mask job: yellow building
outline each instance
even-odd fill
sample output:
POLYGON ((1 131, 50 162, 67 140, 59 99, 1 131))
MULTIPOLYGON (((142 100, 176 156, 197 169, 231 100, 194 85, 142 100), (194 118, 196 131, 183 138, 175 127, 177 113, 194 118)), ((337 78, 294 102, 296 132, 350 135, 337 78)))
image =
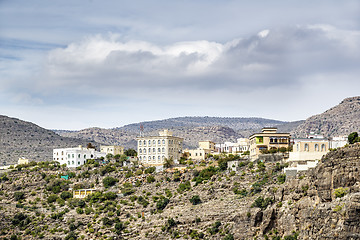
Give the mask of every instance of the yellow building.
POLYGON ((260 155, 262 150, 278 149, 283 147, 287 147, 286 148, 290 146, 290 133, 279 133, 277 132, 277 128, 263 128, 261 133, 256 133, 254 134, 249 137, 250 145, 250 157, 253 161, 254 160, 260 155))
POLYGON ((23 157, 22 157, 18 159, 18 163, 19 165, 24 164, 29 164, 29 159, 27 159, 23 157))
POLYGON ((119 154, 120 155, 124 154, 124 147, 112 145, 113 146, 101 146, 100 148, 100 152, 103 152, 107 154, 111 154, 114 155, 114 156, 119 154))
POLYGON ((138 158, 141 164, 155 166, 160 166, 164 164, 164 160, 172 158, 174 161, 178 161, 182 154, 182 148, 183 138, 173 136, 171 131, 165 130, 159 132, 159 136, 141 136, 136 138, 137 142, 137 146, 138 158))
POLYGON ((204 149, 198 148, 199 149, 195 149, 184 151, 187 152, 189 155, 188 154, 189 158, 189 159, 196 160, 205 160, 208 156, 209 155, 213 152, 212 151, 208 149, 204 149))
POLYGON ((73 198, 85 198, 87 196, 96 192, 96 189, 80 189, 78 190, 74 190, 73 193, 73 198))

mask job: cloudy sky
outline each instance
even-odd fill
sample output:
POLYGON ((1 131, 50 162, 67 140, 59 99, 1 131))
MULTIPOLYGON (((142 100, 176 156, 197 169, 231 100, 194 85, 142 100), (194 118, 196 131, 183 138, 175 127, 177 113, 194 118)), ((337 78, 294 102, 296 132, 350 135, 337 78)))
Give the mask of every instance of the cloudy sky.
POLYGON ((90 127, 117 127, 130 123, 184 116, 259 117, 290 121, 303 119, 322 112, 348 97, 360 95, 360 1, 317 0, 313 1, 278 0, 269 1, 191 0, 131 0, 51 0, 0 0, 0 114, 27 120, 49 129, 80 129, 90 127))

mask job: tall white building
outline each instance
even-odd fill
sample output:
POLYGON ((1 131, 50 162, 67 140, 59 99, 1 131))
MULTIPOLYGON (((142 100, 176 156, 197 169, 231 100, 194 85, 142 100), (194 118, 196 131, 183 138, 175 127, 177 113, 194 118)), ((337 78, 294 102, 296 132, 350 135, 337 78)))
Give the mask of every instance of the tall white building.
POLYGON ((171 131, 165 130, 159 132, 159 136, 141 136, 136 138, 137 142, 137 148, 138 156, 139 160, 142 164, 149 165, 159 166, 164 164, 164 158, 170 159, 171 157, 175 161, 179 160, 182 154, 182 148, 183 140, 182 138, 173 136, 171 131))
POLYGON ((92 148, 85 148, 81 146, 80 146, 76 148, 66 148, 54 149, 53 152, 53 160, 59 162, 61 166, 62 165, 65 164, 69 167, 77 167, 82 165, 85 164, 87 159, 95 159, 103 157, 105 158, 107 154, 103 152, 99 152, 92 148))

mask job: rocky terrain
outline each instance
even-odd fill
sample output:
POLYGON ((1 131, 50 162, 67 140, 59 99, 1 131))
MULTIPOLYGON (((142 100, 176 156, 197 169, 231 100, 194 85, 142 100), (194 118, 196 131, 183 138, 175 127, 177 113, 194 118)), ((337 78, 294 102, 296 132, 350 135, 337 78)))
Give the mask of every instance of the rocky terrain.
POLYGON ((120 162, 101 166, 93 162, 77 169, 69 169, 46 162, 19 167, 10 172, 1 175, 0 192, 1 222, 0 237, 10 239, 72 239, 257 239, 360 239, 360 145, 357 144, 331 152, 325 156, 316 168, 306 173, 293 178, 286 179, 281 170, 285 164, 276 162, 256 163, 242 162, 239 172, 228 172, 224 164, 228 159, 213 160, 207 163, 199 163, 187 162, 185 172, 167 172, 153 173, 152 169, 122 168, 120 162), (76 189, 81 188, 93 188, 99 191, 83 200, 73 199, 69 187, 76 189), (67 173, 71 178, 66 180, 59 177, 67 173))
MULTIPOLYGON (((72 138, 62 137, 52 131, 40 127, 32 123, 9 117, 0 115, 0 165, 7 165, 17 163, 19 157, 23 157, 37 161, 45 161, 52 160, 52 152, 53 148, 68 147, 72 147, 80 145, 86 146, 88 141, 72 138)), ((95 145, 97 143, 91 142, 95 145)))
POLYGON ((348 135, 352 132, 359 131, 360 127, 360 97, 358 96, 344 99, 341 103, 335 106, 321 114, 316 115, 309 118, 301 124, 293 131, 293 135, 304 137, 308 133, 312 131, 316 133, 322 134, 326 137, 335 136, 348 135))

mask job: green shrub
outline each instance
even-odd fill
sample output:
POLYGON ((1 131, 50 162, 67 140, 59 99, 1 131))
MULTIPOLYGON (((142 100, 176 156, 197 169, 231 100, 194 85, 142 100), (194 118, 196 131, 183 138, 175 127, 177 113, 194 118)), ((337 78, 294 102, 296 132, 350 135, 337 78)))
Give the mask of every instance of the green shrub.
POLYGON ((142 205, 143 205, 144 209, 145 208, 147 207, 149 203, 144 197, 140 196, 139 196, 137 200, 138 203, 142 205))
POLYGON ((54 194, 53 194, 49 196, 47 200, 48 203, 52 203, 56 201, 58 199, 58 195, 54 194))
POLYGON ((161 199, 157 202, 156 207, 158 210, 162 210, 165 209, 165 208, 169 202, 169 199, 167 198, 163 198, 161 199))
POLYGON ((25 193, 23 192, 15 192, 14 195, 14 199, 17 201, 21 200, 25 198, 25 193))
POLYGON ((343 197, 347 194, 349 189, 348 188, 344 188, 340 187, 340 188, 335 189, 334 194, 335 192, 335 197, 337 198, 341 198, 343 197))
POLYGON ((277 179, 280 184, 283 184, 286 180, 286 174, 281 174, 277 176, 277 179))
POLYGON ((150 167, 146 169, 145 170, 145 174, 151 174, 155 172, 156 171, 156 167, 150 167))
POLYGON ((147 178, 147 183, 150 183, 155 182, 155 177, 153 175, 149 175, 147 178))
POLYGON ((262 197, 258 197, 251 206, 252 207, 258 207, 262 209, 266 209, 267 207, 268 206, 272 204, 273 202, 274 201, 270 198, 265 198, 265 199, 262 197))
POLYGON ((108 176, 109 177, 105 177, 102 182, 103 182, 104 187, 107 188, 115 185, 118 181, 118 179, 108 176))
POLYGON ((200 204, 201 202, 201 200, 199 196, 198 195, 194 195, 190 200, 190 202, 194 205, 200 204))
POLYGON ((220 221, 216 221, 212 226, 212 227, 208 229, 209 233, 212 235, 213 235, 219 232, 220 229, 218 228, 221 226, 221 222, 220 221))
POLYGON ((61 198, 65 200, 69 198, 72 198, 73 196, 73 194, 72 193, 68 191, 65 191, 61 193, 60 196, 61 198))
POLYGON ((185 183, 181 183, 179 184, 179 188, 176 190, 180 193, 181 193, 185 191, 187 191, 191 189, 191 185, 190 181, 186 181, 185 183))

